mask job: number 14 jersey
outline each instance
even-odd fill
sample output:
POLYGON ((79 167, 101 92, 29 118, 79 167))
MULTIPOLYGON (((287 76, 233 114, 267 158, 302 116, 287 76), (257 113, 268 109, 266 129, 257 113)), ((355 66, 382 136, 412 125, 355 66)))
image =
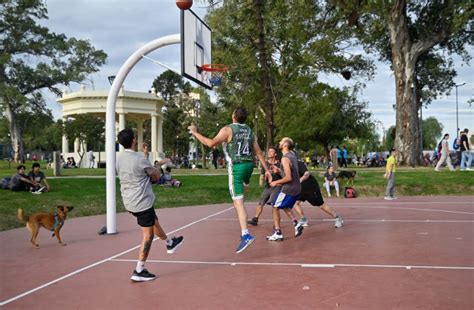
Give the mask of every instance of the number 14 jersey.
POLYGON ((231 161, 232 163, 249 162, 253 162, 253 144, 254 136, 252 131, 248 125, 235 123, 228 125, 232 130, 232 138, 231 142, 223 144, 223 148, 226 156, 227 161, 231 161))

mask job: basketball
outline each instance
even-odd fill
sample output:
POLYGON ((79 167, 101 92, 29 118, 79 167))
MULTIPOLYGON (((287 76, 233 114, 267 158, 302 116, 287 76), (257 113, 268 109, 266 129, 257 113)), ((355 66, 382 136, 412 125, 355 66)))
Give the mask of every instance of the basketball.
POLYGON ((176 5, 177 5, 179 9, 183 10, 187 10, 192 7, 193 2, 192 0, 176 0, 176 5))

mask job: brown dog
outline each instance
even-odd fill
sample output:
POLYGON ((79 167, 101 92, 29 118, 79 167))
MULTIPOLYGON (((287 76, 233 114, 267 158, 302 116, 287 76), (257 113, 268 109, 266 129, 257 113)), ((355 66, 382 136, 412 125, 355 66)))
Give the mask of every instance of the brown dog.
POLYGON ((29 216, 24 215, 23 209, 18 209, 17 215, 18 219, 26 223, 26 228, 30 231, 32 236, 30 241, 36 249, 40 247, 36 242, 37 237, 41 226, 53 232, 52 237, 56 236, 60 244, 64 246, 67 244, 62 242, 59 232, 63 225, 67 217, 68 212, 70 212, 75 207, 65 206, 58 206, 56 214, 46 213, 36 213, 29 216))

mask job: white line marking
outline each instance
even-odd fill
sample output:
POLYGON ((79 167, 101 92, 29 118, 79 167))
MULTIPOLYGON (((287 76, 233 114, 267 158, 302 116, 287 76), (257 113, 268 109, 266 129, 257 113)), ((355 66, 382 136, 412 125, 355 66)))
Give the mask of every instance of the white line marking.
MULTIPOLYGON (((474 270, 474 267, 468 266, 441 266, 411 265, 406 265, 362 264, 316 264, 294 263, 288 263, 244 262, 230 262, 208 261, 182 261, 160 260, 147 260, 147 263, 158 263, 181 264, 196 264, 219 265, 228 265, 232 266, 243 265, 266 266, 293 266, 307 268, 330 268, 343 267, 376 268, 394 268, 417 269, 438 269, 461 270, 474 270)), ((136 260, 128 259, 112 259, 109 261, 118 262, 131 262, 136 263, 136 260)))
MULTIPOLYGON (((344 222, 396 222, 419 223, 474 223, 474 220, 412 220, 396 219, 392 220, 382 219, 350 219, 344 218, 344 222)), ((334 222, 334 219, 309 219, 310 222, 334 222)), ((222 218, 215 219, 209 219, 206 221, 238 221, 238 219, 222 218)), ((273 219, 259 219, 259 222, 273 222, 273 219)), ((290 222, 290 220, 280 220, 283 222, 290 222)))
MULTIPOLYGON (((111 260, 128 253, 140 247, 140 245, 131 248, 120 253, 87 266, 79 269, 47 283, 18 295, 4 301, 0 302, 0 306, 3 306, 14 301, 24 297, 37 291, 56 283, 68 278, 81 272, 89 269, 111 260)), ((167 234, 171 234, 179 231, 189 227, 193 225, 206 220, 214 216, 221 214, 234 208, 235 207, 231 207, 200 219, 174 230, 167 233, 167 234)), ((155 240, 159 238, 155 238, 155 240)))
POLYGON ((301 267, 304 268, 335 268, 335 265, 333 264, 302 264, 301 267))
MULTIPOLYGON (((461 214, 465 214, 474 215, 474 213, 472 212, 458 211, 447 210, 437 209, 429 209, 413 208, 405 207, 407 208, 397 207, 391 207, 373 206, 369 206, 365 205, 365 206, 360 205, 362 206, 357 206, 357 208, 364 208, 381 209, 402 210, 424 211, 439 212, 450 213, 461 214)), ((346 205, 344 206, 336 206, 334 207, 341 208, 349 208, 352 206, 350 205, 346 205)))

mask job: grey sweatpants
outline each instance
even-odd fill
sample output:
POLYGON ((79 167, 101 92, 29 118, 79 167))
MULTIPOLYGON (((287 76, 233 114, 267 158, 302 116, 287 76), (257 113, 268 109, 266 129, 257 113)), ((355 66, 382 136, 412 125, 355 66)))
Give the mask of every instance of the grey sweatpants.
POLYGON ((395 173, 391 173, 389 179, 388 177, 388 181, 385 194, 386 197, 394 197, 395 178, 395 173))

